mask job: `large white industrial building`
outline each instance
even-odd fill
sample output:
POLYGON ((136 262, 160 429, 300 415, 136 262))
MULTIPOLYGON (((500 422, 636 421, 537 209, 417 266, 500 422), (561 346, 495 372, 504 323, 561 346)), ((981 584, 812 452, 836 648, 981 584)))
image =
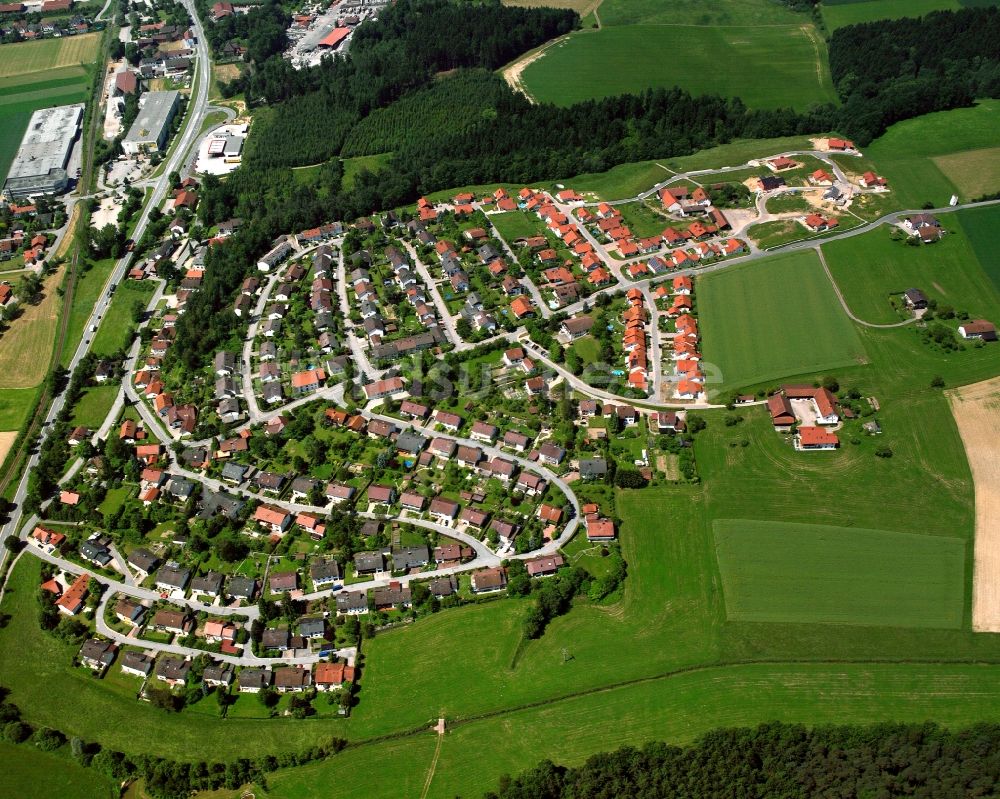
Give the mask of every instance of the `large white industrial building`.
POLYGON ((67 190, 69 182, 67 166, 81 124, 84 111, 83 103, 37 110, 32 116, 4 184, 3 195, 8 202, 42 194, 54 194, 67 190))

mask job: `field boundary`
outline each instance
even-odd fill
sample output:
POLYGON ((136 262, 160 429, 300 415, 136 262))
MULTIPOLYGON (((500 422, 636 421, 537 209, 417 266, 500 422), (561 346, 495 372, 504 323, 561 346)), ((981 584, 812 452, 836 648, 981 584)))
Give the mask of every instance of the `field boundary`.
POLYGON ((962 440, 973 478, 975 499, 975 533, 972 601, 972 629, 979 632, 1000 632, 1000 423, 1000 376, 946 392, 962 440))

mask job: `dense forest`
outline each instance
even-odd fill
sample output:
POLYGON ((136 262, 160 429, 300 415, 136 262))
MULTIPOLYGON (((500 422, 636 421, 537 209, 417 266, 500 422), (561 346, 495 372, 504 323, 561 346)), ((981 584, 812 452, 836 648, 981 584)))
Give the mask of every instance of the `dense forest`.
POLYGON ((487 799, 711 799, 715 797, 810 799, 814 797, 870 797, 876 799, 895 797, 994 797, 1000 789, 1000 725, 981 725, 955 732, 931 724, 822 727, 816 729, 773 723, 750 729, 716 730, 685 749, 656 742, 639 749, 629 747, 591 757, 581 767, 565 768, 546 761, 516 778, 504 777, 498 791, 486 794, 487 799))
POLYGON ((887 20, 839 28, 831 37, 829 47, 831 75, 843 103, 838 128, 865 145, 894 122, 932 111, 968 105, 977 97, 1000 97, 1000 7, 963 9, 956 12, 933 12, 920 19, 887 20))
MULTIPOLYGON (((315 68, 298 70, 274 54, 225 89, 229 94, 241 91, 258 113, 241 168, 225 181, 205 180, 199 215, 205 225, 236 215, 251 221, 229 244, 213 249, 205 283, 181 321, 186 333, 170 353, 193 368, 234 333, 236 319, 217 311, 227 306, 247 267, 277 235, 334 219, 346 219, 412 202, 421 194, 454 186, 496 182, 524 183, 603 171, 621 163, 682 155, 740 138, 760 138, 837 131, 865 146, 894 122, 933 111, 969 105, 978 96, 1000 96, 999 11, 995 8, 933 13, 920 20, 875 23, 838 29, 829 42, 831 69, 843 105, 821 105, 805 111, 748 109, 738 98, 694 96, 678 87, 559 107, 531 104, 490 71, 580 24, 575 11, 501 6, 498 0, 458 4, 449 0, 401 0, 355 30, 349 58, 326 59, 315 68), (341 186, 340 156, 393 153, 378 174, 361 171, 348 191, 341 186), (288 167, 322 164, 305 191, 288 167)), ((281 13, 265 4, 259 14, 281 13)))

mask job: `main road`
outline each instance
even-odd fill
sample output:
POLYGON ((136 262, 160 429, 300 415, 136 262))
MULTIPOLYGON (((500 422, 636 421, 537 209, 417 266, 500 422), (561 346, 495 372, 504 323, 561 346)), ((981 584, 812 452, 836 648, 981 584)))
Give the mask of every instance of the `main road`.
MULTIPOLYGON (((187 120, 176 146, 164 166, 160 178, 155 182, 152 193, 142 208, 133 236, 138 241, 148 226, 151 209, 161 206, 169 188, 169 175, 183 164, 188 151, 198 138, 206 110, 211 74, 211 63, 203 29, 192 0, 183 0, 183 4, 192 18, 192 27, 196 35, 195 90, 188 106, 187 120)), ((92 331, 104 316, 111 303, 110 287, 117 284, 127 273, 133 256, 130 251, 117 262, 85 324, 83 337, 67 366, 71 373, 90 350, 94 336, 92 331)), ((29 457, 13 498, 13 508, 9 521, 2 530, 2 537, 16 533, 23 517, 23 505, 27 495, 29 475, 39 462, 39 454, 36 449, 29 457)), ((65 406, 65 391, 54 396, 42 430, 47 432, 65 406)), ((0 539, 0 569, 5 562, 8 552, 0 539)))

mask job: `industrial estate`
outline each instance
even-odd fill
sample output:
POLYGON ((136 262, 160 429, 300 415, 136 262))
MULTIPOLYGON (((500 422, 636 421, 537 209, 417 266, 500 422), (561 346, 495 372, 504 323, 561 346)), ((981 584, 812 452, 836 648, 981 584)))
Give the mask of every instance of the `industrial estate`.
POLYGON ((153 798, 306 797, 985 796, 1000 792, 1000 619, 1000 147, 1000 9, 990 3, 774 0, 459 3, 449 0, 51 2, 0 5, 0 168, 4 175, 0 216, 0 726, 5 795, 153 798))

